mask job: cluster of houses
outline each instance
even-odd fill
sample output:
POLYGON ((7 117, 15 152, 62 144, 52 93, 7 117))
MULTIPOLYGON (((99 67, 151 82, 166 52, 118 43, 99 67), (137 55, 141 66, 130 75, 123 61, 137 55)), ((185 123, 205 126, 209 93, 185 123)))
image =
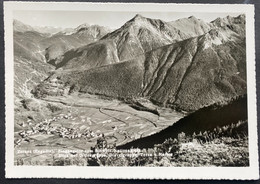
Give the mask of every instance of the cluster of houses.
MULTIPOLYGON (((30 126, 30 130, 24 130, 20 132, 19 131, 19 135, 23 138, 36 134, 40 132, 48 134, 56 133, 55 132, 56 127, 55 126, 51 126, 51 123, 64 118, 68 119, 70 117, 67 115, 63 115, 63 114, 57 117, 53 117, 52 119, 46 119, 43 121, 36 124, 32 124, 31 121, 28 125, 30 126)), ((24 127, 24 122, 22 124, 24 127)), ((28 124, 28 121, 27 122, 28 124)))
MULTIPOLYGON (((73 139, 78 138, 84 138, 88 139, 96 137, 100 137, 105 136, 100 132, 102 131, 96 130, 98 131, 94 132, 90 129, 90 127, 84 125, 79 128, 72 128, 51 124, 54 122, 63 119, 71 119, 73 118, 69 112, 67 115, 61 114, 57 117, 53 117, 52 119, 45 120, 36 124, 31 124, 33 123, 28 124, 30 128, 29 130, 24 130, 18 133, 23 138, 21 139, 16 140, 15 144, 18 145, 21 143, 22 139, 26 139, 29 136, 41 133, 51 135, 49 134, 54 134, 58 135, 63 138, 73 139)), ((25 126, 24 122, 23 124, 22 122, 21 126, 25 126)))
POLYGON ((79 129, 81 128, 69 128, 63 127, 59 127, 56 129, 56 133, 58 133, 60 137, 65 138, 71 139, 80 138, 84 138, 88 139, 96 137, 102 137, 103 134, 98 130, 97 132, 96 130, 96 133, 89 129, 89 126, 87 129, 81 130, 79 129))

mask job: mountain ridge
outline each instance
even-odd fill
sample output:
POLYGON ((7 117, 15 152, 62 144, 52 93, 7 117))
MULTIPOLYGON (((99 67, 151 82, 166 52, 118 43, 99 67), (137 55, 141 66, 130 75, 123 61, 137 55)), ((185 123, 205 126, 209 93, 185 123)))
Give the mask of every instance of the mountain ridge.
MULTIPOLYGON (((133 70, 121 64, 104 66, 102 69, 103 72, 98 75, 100 67, 89 70, 91 68, 81 68, 78 72, 78 77, 72 77, 66 82, 71 83, 76 83, 82 92, 98 94, 120 98, 138 97, 141 94, 157 104, 165 106, 169 105, 176 109, 188 111, 193 111, 218 101, 227 100, 231 97, 242 95, 246 93, 245 46, 245 40, 240 38, 238 34, 227 27, 223 27, 214 29, 203 35, 167 45, 141 55, 136 59, 128 60, 134 65, 143 67, 138 67, 133 70), (108 84, 113 84, 113 79, 107 75, 114 76, 115 71, 124 70, 128 78, 132 80, 128 73, 132 74, 139 79, 130 85, 127 83, 127 79, 118 76, 114 78, 115 79, 119 77, 115 86, 108 84), (113 66, 120 69, 113 70, 113 66), (101 88, 108 85, 105 90, 101 88), (128 90, 132 87, 135 90, 128 90), (121 91, 128 91, 126 94, 121 91), (232 54, 229 53, 232 49, 232 54), (107 77, 102 78, 103 75, 107 77)), ((63 69, 62 72, 69 76, 70 72, 63 69)), ((60 77, 57 72, 58 78, 62 78, 62 73, 60 77)), ((67 80, 65 76, 64 81, 67 80)), ((79 66, 83 66, 81 63, 79 66)))
MULTIPOLYGON (((193 111, 216 102, 228 100, 232 97, 242 95, 246 92, 246 79, 245 30, 245 17, 242 15, 235 17, 217 19, 209 24, 193 17, 177 20, 178 24, 181 22, 187 22, 185 27, 190 27, 198 25, 199 29, 192 29, 187 40, 185 33, 182 41, 179 31, 177 36, 169 37, 170 34, 166 30, 170 29, 173 23, 169 23, 156 19, 152 19, 146 18, 140 15, 136 15, 121 27, 100 37, 100 40, 91 43, 81 47, 71 49, 63 54, 63 47, 59 54, 55 53, 52 57, 46 59, 53 64, 57 70, 35 89, 36 96, 41 96, 41 94, 64 95, 69 91, 60 89, 58 91, 47 86, 58 86, 51 83, 52 79, 58 78, 59 85, 70 91, 77 91, 87 93, 103 95, 121 99, 145 97, 156 104, 186 111, 193 111), (158 44, 156 40, 163 38, 162 45, 158 44), (120 59, 120 55, 124 55, 125 60, 120 59), (58 54, 58 60, 53 59, 58 54), (150 40, 148 46, 145 44, 150 40), (194 37, 193 34, 200 34, 194 37), (211 27, 214 23, 215 27, 211 27)), ((90 28, 96 29, 96 26, 82 25, 78 27, 77 32, 86 31, 90 28)), ((54 46, 52 50, 59 51, 54 46)), ((177 28, 170 30, 176 32, 177 28)))
MULTIPOLYGON (((166 45, 189 38, 197 34, 199 35, 203 33, 202 31, 197 33, 188 34, 184 33, 177 29, 171 24, 166 22, 159 19, 153 19, 147 18, 137 14, 137 15, 128 21, 121 27, 105 35, 99 41, 105 48, 110 46, 105 46, 106 44, 110 45, 111 43, 115 46, 109 50, 115 53, 114 62, 123 62, 134 58, 137 56, 160 47, 166 45)), ((59 65, 58 68, 71 69, 70 65, 71 66, 76 66, 81 67, 74 61, 77 60, 88 62, 92 62, 92 60, 99 60, 98 58, 81 57, 70 60, 65 58, 66 62, 59 60, 58 63, 70 63, 69 66, 64 65, 64 66, 59 65)), ((107 52, 100 52, 100 56, 104 58, 107 52)), ((90 52, 86 46, 86 49, 86 53, 90 52)), ((89 64, 84 64, 84 66, 88 66, 89 69, 89 64)), ((84 47, 80 48, 81 51, 84 47)), ((74 52, 79 52, 78 50, 74 52)))

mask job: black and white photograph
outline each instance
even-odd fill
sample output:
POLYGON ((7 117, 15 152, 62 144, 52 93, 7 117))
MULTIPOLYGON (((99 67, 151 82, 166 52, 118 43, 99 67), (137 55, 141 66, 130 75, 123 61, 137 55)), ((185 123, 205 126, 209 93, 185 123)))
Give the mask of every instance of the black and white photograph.
MULTIPOLYGON (((12 86, 6 90, 6 98, 10 97, 11 110, 5 113, 12 112, 11 121, 5 124, 12 124, 8 148, 12 147, 11 159, 12 167, 23 169, 29 166, 33 169, 42 166, 47 170, 51 168, 67 168, 71 166, 79 168, 143 168, 194 168, 233 168, 250 169, 258 167, 256 143, 256 131, 255 85, 254 56, 249 56, 249 52, 254 53, 254 42, 248 35, 253 36, 254 32, 246 27, 253 25, 247 22, 254 20, 249 12, 254 8, 245 5, 245 10, 235 8, 225 11, 215 7, 216 11, 207 11, 206 4, 202 7, 204 11, 199 11, 191 5, 188 10, 183 7, 171 10, 154 4, 151 9, 147 8, 143 11, 141 5, 122 4, 113 10, 113 3, 97 5, 83 4, 97 7, 90 9, 60 9, 57 2, 57 8, 35 8, 46 4, 33 3, 25 8, 13 8, 10 15, 5 11, 8 21, 10 38, 6 36, 10 43, 9 51, 6 55, 6 63, 12 63, 6 75, 12 77, 5 84, 12 86), (120 11, 120 6, 130 7, 120 11)), ((258 178, 258 169, 250 174, 258 178)), ((20 3, 17 7, 26 7, 26 3, 20 3)), ((67 7, 74 3, 64 3, 67 7)), ((6 8, 13 3, 6 3, 6 8)))

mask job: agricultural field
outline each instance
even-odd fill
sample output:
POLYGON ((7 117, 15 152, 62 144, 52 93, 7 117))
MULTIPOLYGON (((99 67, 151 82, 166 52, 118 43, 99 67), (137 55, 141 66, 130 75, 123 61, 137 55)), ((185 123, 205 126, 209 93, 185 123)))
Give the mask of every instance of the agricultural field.
MULTIPOLYGON (((15 160, 23 160, 24 163, 44 160, 48 158, 52 158, 47 150, 72 149, 89 150, 95 146, 99 137, 105 137, 108 146, 113 147, 125 144, 134 140, 156 133, 169 126, 185 115, 167 108, 157 107, 159 115, 150 112, 137 110, 131 107, 127 104, 117 100, 101 99, 97 96, 83 94, 81 96, 77 94, 77 96, 68 96, 50 97, 43 99, 37 99, 37 102, 53 110, 48 113, 46 112, 41 120, 30 116, 30 112, 26 111, 17 113, 15 129, 15 148, 16 156, 15 160), (25 119, 26 115, 30 118, 25 119)), ((31 106, 30 102, 25 105, 31 106)), ((155 106, 151 104, 149 106, 155 106)))

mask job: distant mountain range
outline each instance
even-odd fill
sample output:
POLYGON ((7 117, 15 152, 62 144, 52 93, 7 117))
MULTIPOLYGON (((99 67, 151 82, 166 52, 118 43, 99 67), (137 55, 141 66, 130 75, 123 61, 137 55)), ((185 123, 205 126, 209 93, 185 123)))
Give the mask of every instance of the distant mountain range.
POLYGON ((14 20, 13 23, 13 25, 14 31, 19 32, 25 32, 32 31, 39 32, 39 33, 52 35, 60 32, 68 32, 73 31, 73 28, 63 28, 59 27, 43 26, 33 26, 27 25, 22 22, 18 20, 14 20))
MULTIPOLYGON (((41 69, 33 68, 42 78, 35 82, 34 94, 39 97, 46 95, 66 95, 75 91, 108 96, 121 99, 144 97, 159 105, 166 106, 185 111, 193 111, 220 101, 226 101, 246 93, 246 56, 245 33, 245 16, 219 18, 209 23, 203 21, 192 16, 190 17, 170 22, 165 22, 158 19, 151 19, 137 15, 114 31, 102 26, 84 24, 73 30, 59 32, 52 35, 40 32, 30 26, 14 22, 14 52, 16 62, 22 64, 16 67, 17 75, 27 73, 18 67, 24 63, 35 61, 34 64, 39 63, 41 69), (56 71, 48 73, 51 69, 56 71)), ((18 77, 17 81, 20 86, 25 85, 18 77)))

